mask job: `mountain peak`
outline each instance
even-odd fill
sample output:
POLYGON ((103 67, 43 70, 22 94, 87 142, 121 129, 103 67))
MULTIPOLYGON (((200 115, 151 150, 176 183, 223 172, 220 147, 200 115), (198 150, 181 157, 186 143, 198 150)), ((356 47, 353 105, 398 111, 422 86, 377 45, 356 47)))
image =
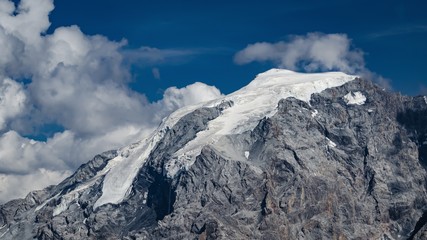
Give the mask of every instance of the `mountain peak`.
MULTIPOLYGON (((337 84, 343 84, 348 81, 353 80, 359 76, 348 75, 342 72, 333 72, 311 73, 304 73, 292 71, 290 70, 273 68, 265 72, 258 74, 254 80, 252 81, 245 87, 242 89, 254 89, 262 87, 286 86, 311 82, 320 85, 324 85, 325 81, 330 82, 331 86, 337 84)), ((318 86, 322 89, 324 87, 318 86)))
POLYGON ((247 86, 226 96, 209 102, 186 107, 171 114, 155 132, 134 149, 130 150, 126 149, 126 157, 120 156, 110 161, 111 168, 106 173, 103 188, 103 193, 96 203, 95 208, 107 203, 119 203, 124 199, 132 186, 132 182, 139 168, 146 160, 154 147, 163 136, 167 128, 173 127, 179 119, 195 109, 202 108, 215 107, 225 102, 230 103, 230 107, 222 111, 221 115, 210 121, 207 130, 199 132, 196 137, 172 155, 171 160, 164 165, 168 176, 172 177, 180 171, 188 168, 192 165, 204 146, 208 144, 214 144, 224 136, 230 134, 238 134, 254 128, 263 117, 273 115, 276 111, 279 100, 283 98, 292 97, 308 102, 311 94, 320 92, 331 87, 337 87, 357 77, 336 72, 307 74, 280 69, 272 69, 259 75, 247 86))
POLYGON ((0 235, 7 239, 50 239, 57 235, 65 239, 91 238, 142 238, 155 239, 179 236, 186 238, 262 239, 299 238, 318 239, 339 236, 350 238, 373 239, 383 235, 392 238, 407 237, 420 231, 415 225, 425 225, 422 215, 426 213, 427 194, 425 189, 427 149, 426 106, 425 97, 413 98, 386 92, 368 81, 339 72, 317 73, 301 73, 280 69, 272 69, 259 75, 245 87, 233 93, 211 101, 181 108, 166 118, 150 136, 132 145, 101 154, 79 168, 75 174, 58 185, 29 195, 23 200, 12 201, 0 207, 0 235))

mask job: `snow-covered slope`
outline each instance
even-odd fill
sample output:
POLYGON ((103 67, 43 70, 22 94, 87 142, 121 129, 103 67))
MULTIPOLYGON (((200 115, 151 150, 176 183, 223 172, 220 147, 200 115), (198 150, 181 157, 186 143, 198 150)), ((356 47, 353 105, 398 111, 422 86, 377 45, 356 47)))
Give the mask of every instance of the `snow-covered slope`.
MULTIPOLYGON (((223 111, 221 115, 210 122, 207 129, 198 133, 196 138, 187 143, 183 148, 174 153, 171 159, 165 165, 168 177, 172 177, 182 169, 187 169, 195 162, 195 157, 199 155, 203 146, 217 142, 224 135, 241 133, 253 129, 260 119, 273 115, 280 99, 292 97, 308 102, 312 93, 318 93, 328 88, 337 87, 357 78, 340 72, 316 73, 299 73, 282 69, 272 69, 259 75, 245 87, 235 92, 221 98, 208 102, 190 106, 179 109, 163 120, 158 129, 145 139, 139 142, 123 148, 118 151, 118 156, 108 162, 107 166, 93 178, 104 177, 102 188, 102 194, 95 203, 94 208, 110 203, 115 204, 120 203, 131 192, 133 180, 155 146, 163 137, 167 129, 172 127, 185 115, 197 109, 204 107, 213 107, 225 102, 234 102, 231 107, 223 111)), ((64 202, 70 202, 77 196, 74 191, 63 196, 62 199, 69 199, 64 202)), ((59 214, 68 207, 61 203, 56 210, 55 214, 59 214)), ((78 189, 84 189, 91 186, 95 181, 91 180, 78 189)), ((241 156, 245 159, 245 152, 241 156)))
POLYGON ((258 75, 249 85, 237 91, 222 98, 212 101, 179 109, 168 117, 150 137, 130 147, 126 147, 120 150, 120 155, 107 164, 105 177, 101 196, 95 204, 95 208, 107 203, 118 203, 124 199, 130 190, 133 179, 155 145, 162 137, 167 127, 171 127, 182 117, 190 112, 202 107, 211 107, 226 101, 232 101, 234 105, 224 111, 222 115, 210 122, 208 129, 197 134, 195 138, 174 154, 172 159, 166 166, 168 176, 173 177, 181 168, 187 168, 193 164, 195 157, 199 155, 203 146, 214 143, 223 135, 239 133, 252 129, 264 117, 274 114, 278 101, 283 98, 292 97, 309 102, 311 94, 320 92, 328 88, 339 86, 357 77, 338 72, 306 74, 280 69, 272 69, 258 75))
MULTIPOLYGON (((292 71, 279 69, 273 69, 261 74, 247 86, 215 102, 216 105, 221 101, 231 101, 234 103, 233 107, 226 109, 221 116, 211 121, 207 130, 199 133, 195 139, 190 142, 183 148, 174 154, 175 160, 167 167, 169 176, 172 176, 182 167, 188 168, 194 161, 196 156, 200 154, 201 148, 207 144, 214 144, 222 136, 230 134, 237 134, 254 128, 261 118, 270 116, 274 114, 279 100, 288 97, 292 97, 309 102, 311 94, 320 92, 328 88, 339 86, 349 81, 354 80, 357 76, 352 76, 339 72, 335 72, 315 74, 297 73, 292 71)), ((211 102, 206 105, 212 105, 211 102)))

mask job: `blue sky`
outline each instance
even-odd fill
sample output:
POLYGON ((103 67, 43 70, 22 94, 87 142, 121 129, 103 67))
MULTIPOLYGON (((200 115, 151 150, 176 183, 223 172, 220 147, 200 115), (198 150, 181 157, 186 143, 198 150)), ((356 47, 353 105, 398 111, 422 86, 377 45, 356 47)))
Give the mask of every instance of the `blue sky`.
POLYGON ((310 72, 336 70, 367 76, 382 84, 390 84, 394 90, 410 95, 427 94, 427 18, 425 1, 353 1, 349 0, 325 1, 187 1, 35 0, 0 0, 0 203, 18 197, 23 197, 29 191, 57 183, 74 172, 77 167, 101 152, 122 147, 142 139, 155 130, 163 118, 180 107, 213 99, 236 90, 248 84, 257 74, 274 67, 310 72))
POLYGON ((131 86, 145 93, 152 101, 161 98, 163 90, 172 85, 184 86, 196 81, 200 81, 217 86, 223 93, 229 93, 247 84, 256 74, 274 66, 270 63, 255 63, 238 67, 233 62, 233 55, 248 44, 261 41, 274 42, 284 40, 290 35, 302 35, 309 32, 344 33, 351 39, 354 47, 364 51, 367 68, 391 80, 393 89, 411 95, 419 94, 423 86, 427 85, 427 72, 424 70, 427 64, 427 2, 419 0, 399 1, 395 0, 387 1, 271 1, 190 1, 102 1, 63 0, 55 2, 55 9, 51 14, 52 28, 76 24, 87 34, 102 34, 113 40, 128 39, 128 48, 137 48, 141 45, 167 49, 193 50, 198 53, 172 62, 159 63, 155 66, 137 66, 134 72, 135 81, 131 86), (151 67, 157 67, 162 75, 160 80, 154 79, 151 73, 151 67))

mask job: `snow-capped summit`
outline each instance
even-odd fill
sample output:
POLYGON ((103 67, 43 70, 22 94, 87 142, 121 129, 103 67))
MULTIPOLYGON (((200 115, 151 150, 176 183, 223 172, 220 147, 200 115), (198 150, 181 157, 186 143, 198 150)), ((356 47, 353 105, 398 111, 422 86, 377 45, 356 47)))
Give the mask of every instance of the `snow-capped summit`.
POLYGON ((175 153, 166 165, 167 176, 172 177, 183 168, 187 169, 195 162, 195 157, 199 155, 203 146, 217 142, 223 135, 236 134, 253 129, 262 117, 270 116, 275 113, 279 100, 288 97, 293 97, 308 102, 311 94, 320 92, 328 88, 340 86, 345 83, 355 79, 356 77, 339 72, 317 73, 310 74, 306 73, 299 73, 282 69, 271 69, 259 75, 245 87, 224 97, 204 103, 185 107, 176 111, 166 118, 155 132, 136 146, 122 148, 118 157, 112 159, 101 174, 105 174, 102 195, 95 204, 95 208, 107 203, 120 203, 126 196, 132 186, 132 182, 140 167, 144 164, 153 148, 162 138, 166 128, 172 128, 179 119, 198 108, 216 106, 224 102, 233 102, 232 106, 222 112, 220 116, 209 122, 208 128, 204 131, 199 132, 196 137, 175 153))
POLYGON ((0 239, 286 239, 393 239, 422 238, 427 232, 427 192, 425 188, 427 176, 425 169, 427 156, 427 107, 424 97, 407 97, 384 91, 369 81, 339 72, 317 73, 301 73, 280 69, 272 69, 259 75, 245 87, 233 93, 211 101, 181 108, 167 117, 151 135, 134 144, 98 155, 61 183, 43 190, 30 193, 25 199, 12 201, 0 207, 0 239))

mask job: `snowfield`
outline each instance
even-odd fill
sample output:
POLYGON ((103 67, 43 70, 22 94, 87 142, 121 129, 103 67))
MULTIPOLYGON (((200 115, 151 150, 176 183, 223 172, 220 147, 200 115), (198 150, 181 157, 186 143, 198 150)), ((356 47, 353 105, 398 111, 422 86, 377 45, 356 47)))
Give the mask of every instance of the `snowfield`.
MULTIPOLYGON (((120 149, 117 157, 111 160, 103 170, 99 172, 95 178, 104 177, 101 197, 96 201, 94 208, 110 203, 117 204, 124 200, 131 190, 133 181, 139 170, 145 163, 154 147, 163 137, 167 128, 171 128, 184 116, 201 107, 214 107, 225 101, 231 101, 235 104, 224 110, 220 116, 210 121, 207 129, 197 133, 196 138, 187 143, 184 147, 177 151, 165 165, 168 176, 172 178, 182 169, 187 169, 192 165, 204 146, 210 144, 215 144, 223 135, 236 134, 253 129, 262 118, 274 115, 277 110, 277 104, 283 98, 293 97, 308 103, 313 93, 318 93, 326 89, 340 86, 358 77, 339 72, 317 73, 301 73, 280 69, 272 69, 259 75, 245 87, 233 93, 215 100, 179 109, 163 120, 158 129, 145 139, 139 142, 120 149)), ((71 202, 79 196, 75 190, 61 197, 61 204, 56 208, 55 215, 66 209, 71 202)), ((366 99, 360 92, 346 94, 345 98, 348 104, 363 104, 366 99)), ((249 152, 244 152, 241 157, 243 161, 249 159, 249 152)), ((94 181, 89 181, 79 189, 88 188, 94 181)), ((318 114, 314 111, 313 118, 318 114)))
POLYGON ((363 105, 366 101, 366 97, 360 92, 354 92, 356 93, 351 92, 344 96, 345 102, 346 100, 347 105, 363 105))

